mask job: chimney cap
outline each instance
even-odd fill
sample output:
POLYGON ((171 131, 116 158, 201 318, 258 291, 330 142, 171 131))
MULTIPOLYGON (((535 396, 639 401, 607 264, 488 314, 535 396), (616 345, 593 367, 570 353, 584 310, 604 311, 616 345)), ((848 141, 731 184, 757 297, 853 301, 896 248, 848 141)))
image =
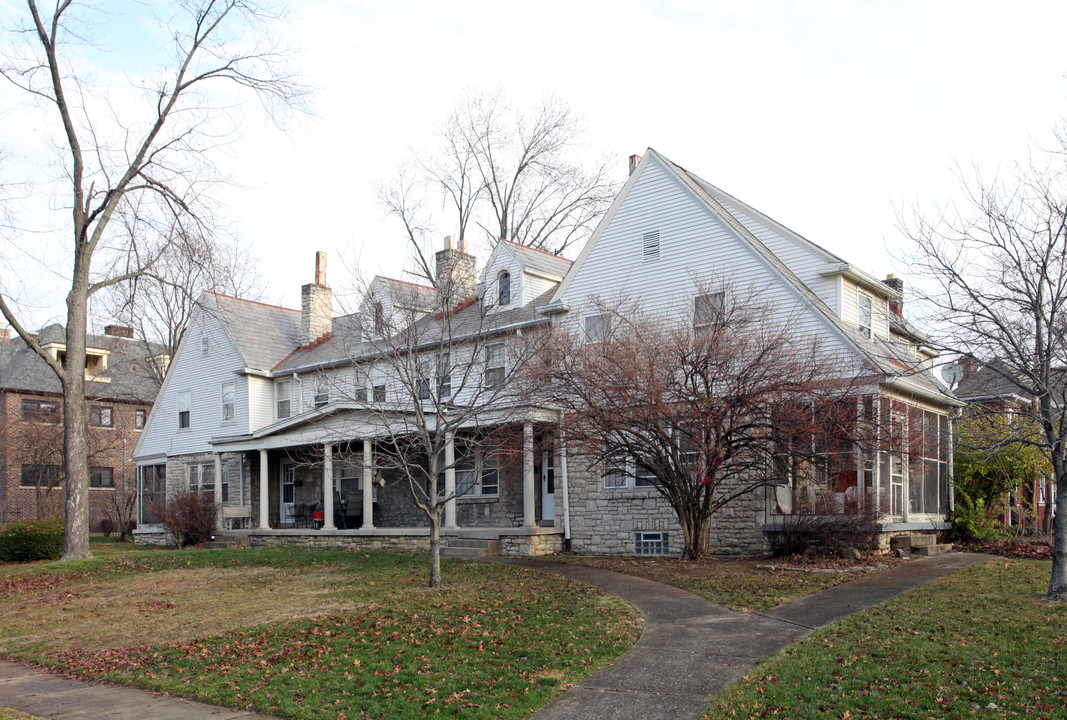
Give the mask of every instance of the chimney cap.
POLYGON ((106 325, 103 332, 108 336, 132 339, 134 336, 133 329, 127 326, 117 325, 106 325))
POLYGON ((315 255, 315 285, 326 286, 326 253, 323 251, 317 251, 315 255))

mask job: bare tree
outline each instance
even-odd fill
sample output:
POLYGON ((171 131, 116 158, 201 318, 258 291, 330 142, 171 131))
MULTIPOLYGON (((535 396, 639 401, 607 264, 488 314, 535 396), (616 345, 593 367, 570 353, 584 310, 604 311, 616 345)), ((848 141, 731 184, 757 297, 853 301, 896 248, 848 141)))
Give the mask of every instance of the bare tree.
POLYGON ((384 437, 378 445, 375 467, 393 471, 406 485, 413 503, 430 525, 430 588, 441 586, 441 532, 446 504, 471 488, 463 486, 450 487, 444 478, 463 464, 463 448, 476 446, 499 460, 517 452, 515 423, 522 421, 528 400, 518 380, 548 338, 546 319, 516 323, 508 313, 487 313, 461 270, 438 277, 432 309, 393 318, 383 333, 376 332, 375 319, 369 315, 362 321, 362 343, 352 347, 352 358, 366 380, 352 399, 362 404, 384 437))
POLYGON ((202 186, 208 176, 207 153, 220 142, 219 127, 210 123, 224 113, 223 99, 211 94, 221 80, 248 90, 275 108, 290 107, 301 98, 302 89, 285 73, 280 53, 268 42, 263 23, 276 17, 263 4, 249 0, 190 0, 176 4, 166 26, 174 37, 168 52, 171 64, 133 89, 143 95, 143 119, 128 108, 101 107, 95 98, 107 98, 107 89, 91 85, 78 74, 77 55, 68 51, 68 42, 92 46, 86 11, 70 0, 60 0, 50 12, 42 12, 35 0, 27 0, 27 28, 18 36, 25 42, 10 49, 0 67, 1 76, 41 105, 43 126, 61 129, 60 157, 67 201, 59 204, 71 217, 62 224, 69 233, 70 287, 66 297, 66 363, 62 363, 42 348, 19 320, 19 313, 4 290, 0 295, 0 312, 57 375, 63 386, 67 483, 65 503, 66 530, 63 560, 89 557, 88 526, 87 402, 84 393, 88 299, 100 290, 143 274, 174 239, 193 236, 204 211, 202 186))
MULTIPOLYGON (((1028 412, 1041 431, 1035 440, 1052 464, 1057 486, 1052 570, 1048 592, 1049 599, 1067 600, 1067 524, 1067 461, 1064 456, 1064 443, 1067 438, 1067 341, 1067 143, 1062 142, 1055 152, 1036 152, 1029 165, 989 181, 976 172, 973 180, 961 182, 963 195, 960 206, 928 215, 919 214, 900 223, 916 249, 915 266, 926 274, 930 289, 920 294, 940 328, 941 345, 946 349, 975 359, 1021 396, 1034 399, 1032 405, 1012 408, 1011 412, 1028 412)), ((1028 442, 1021 436, 1010 441, 1028 442)))
MULTIPOLYGON (((601 304, 594 327, 559 327, 541 372, 554 401, 564 408, 566 433, 598 462, 606 476, 632 474, 638 485, 653 486, 674 511, 684 536, 683 559, 696 559, 705 551, 707 532, 715 514, 731 502, 771 482, 775 465, 821 444, 852 442, 858 398, 852 378, 834 377, 826 371, 830 364, 815 342, 801 342, 753 297, 726 292, 700 295, 690 323, 666 321, 631 304, 601 304)), ((847 446, 842 455, 855 456, 847 446)))
POLYGON ((513 108, 500 89, 490 94, 470 93, 457 105, 438 134, 438 147, 401 167, 395 180, 379 185, 379 197, 387 212, 401 221, 415 252, 416 268, 426 279, 432 279, 431 266, 416 248, 423 246, 426 234, 458 233, 459 243, 470 242, 469 228, 479 226, 490 246, 503 239, 559 255, 586 239, 616 195, 620 184, 611 180, 607 162, 588 167, 578 162, 582 129, 573 111, 559 99, 550 98, 527 110, 513 108), (431 210, 438 205, 446 208, 445 218, 436 218, 431 210))
POLYGON ((116 283, 106 289, 95 313, 133 329, 143 348, 145 361, 149 364, 157 387, 161 385, 170 359, 174 356, 193 312, 198 306, 201 292, 205 290, 256 301, 261 297, 259 277, 248 254, 237 242, 225 243, 217 237, 189 236, 190 230, 177 229, 184 236, 169 243, 148 272, 136 273, 129 282, 116 283))

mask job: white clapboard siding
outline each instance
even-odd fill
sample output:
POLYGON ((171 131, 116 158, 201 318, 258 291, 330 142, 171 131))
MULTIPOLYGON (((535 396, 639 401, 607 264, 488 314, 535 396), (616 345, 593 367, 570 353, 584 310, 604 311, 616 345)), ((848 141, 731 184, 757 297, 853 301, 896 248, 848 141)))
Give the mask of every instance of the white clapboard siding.
POLYGON ((217 436, 249 432, 250 425, 248 406, 248 385, 235 373, 243 367, 243 361, 217 317, 209 312, 197 311, 192 320, 173 359, 152 411, 135 449, 135 458, 156 458, 165 455, 206 452, 210 451, 209 439, 217 436), (223 424, 221 417, 221 387, 227 381, 235 384, 235 421, 223 424), (191 397, 190 428, 178 429, 177 397, 180 392, 189 392, 191 397), (208 355, 202 356, 202 341, 205 337, 208 342, 208 355))
POLYGON ((639 299, 644 312, 672 315, 681 319, 689 317, 694 296, 701 290, 722 286, 744 297, 752 293, 780 310, 780 319, 801 336, 815 335, 830 345, 841 343, 816 311, 808 310, 789 285, 770 270, 765 260, 713 211, 674 176, 653 157, 592 245, 586 250, 559 298, 576 316, 588 311, 594 297, 611 304, 639 299), (645 260, 643 249, 644 234, 658 230, 661 248, 657 260, 645 260))
POLYGON ((817 295, 836 313, 840 314, 838 295, 838 284, 834 278, 819 275, 817 270, 828 263, 840 261, 837 257, 797 236, 776 223, 755 212, 750 213, 748 209, 735 202, 723 201, 724 207, 761 241, 813 292, 817 295))

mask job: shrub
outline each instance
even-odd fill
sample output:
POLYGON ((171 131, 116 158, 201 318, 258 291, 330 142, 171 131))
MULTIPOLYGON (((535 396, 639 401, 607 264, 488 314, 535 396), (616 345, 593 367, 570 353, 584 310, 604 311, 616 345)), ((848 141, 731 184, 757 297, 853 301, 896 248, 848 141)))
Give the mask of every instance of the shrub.
POLYGON ((7 523, 0 531, 0 562, 27 562, 39 560, 56 560, 62 555, 64 540, 64 522, 55 520, 30 520, 7 523))
POLYGON ((211 538, 215 528, 217 512, 217 506, 212 498, 203 494, 184 490, 156 504, 152 509, 158 518, 161 525, 173 536, 178 547, 184 547, 204 544, 211 538))
POLYGON ((831 556, 848 556, 850 550, 873 547, 876 533, 872 513, 857 509, 851 512, 836 514, 821 514, 810 512, 802 512, 785 515, 776 531, 766 533, 772 557, 782 557, 804 554, 813 554, 831 556))
POLYGON ((101 533, 106 537, 110 537, 114 533, 115 529, 114 521, 109 517, 105 517, 100 521, 99 526, 101 533))
POLYGON ((958 485, 955 489, 956 502, 952 514, 953 527, 949 534, 953 540, 987 542, 1002 540, 1008 534, 1003 524, 998 519, 999 512, 997 508, 988 508, 984 498, 980 497, 972 499, 971 495, 958 485))

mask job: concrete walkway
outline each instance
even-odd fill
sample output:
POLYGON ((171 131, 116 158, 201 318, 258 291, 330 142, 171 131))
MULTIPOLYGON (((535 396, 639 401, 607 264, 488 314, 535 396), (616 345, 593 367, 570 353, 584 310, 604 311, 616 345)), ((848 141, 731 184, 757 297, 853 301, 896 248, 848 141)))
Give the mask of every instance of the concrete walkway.
POLYGON ((218 720, 271 720, 267 716, 209 705, 187 700, 151 694, 137 689, 82 682, 42 672, 32 667, 0 661, 0 707, 8 707, 51 720, 204 720, 211 718, 218 720))
MULTIPOLYGON (((640 640, 611 665, 573 687, 533 716, 534 720, 674 720, 698 717, 714 697, 746 673, 756 662, 815 629, 875 605, 912 588, 966 567, 991 560, 992 556, 958 553, 911 561, 896 568, 871 574, 759 614, 740 614, 712 604, 688 592, 659 583, 612 572, 567 564, 529 561, 521 563, 596 586, 629 602, 643 614, 646 623, 640 640)), ((130 688, 78 682, 18 664, 0 662, 0 707, 10 707, 51 720, 86 718, 97 720, 270 720, 267 716, 153 694, 130 688)))
POLYGON ((759 614, 734 613, 683 590, 613 572, 565 564, 530 561, 522 563, 594 585, 633 604, 645 617, 644 632, 634 647, 609 666, 570 689, 533 716, 533 720, 678 720, 699 717, 715 697, 746 673, 760 660, 815 629, 885 601, 903 592, 958 570, 993 559, 987 555, 955 553, 908 562, 893 569, 876 572, 759 614))

